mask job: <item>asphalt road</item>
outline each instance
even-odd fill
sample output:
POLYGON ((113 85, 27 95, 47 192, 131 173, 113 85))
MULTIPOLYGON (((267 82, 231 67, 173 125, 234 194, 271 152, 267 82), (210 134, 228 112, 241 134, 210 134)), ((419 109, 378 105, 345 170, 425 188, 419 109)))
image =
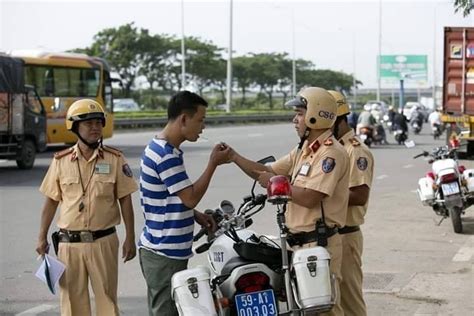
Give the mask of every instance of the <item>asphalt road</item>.
MULTIPOLYGON (((472 315, 474 308, 474 277, 473 273, 474 239, 474 213, 468 209, 464 218, 464 234, 454 234, 449 218, 437 226, 439 219, 430 208, 422 206, 416 194, 417 180, 428 171, 430 166, 422 159, 412 160, 413 155, 443 143, 433 140, 426 127, 421 134, 412 138, 418 146, 411 148, 395 145, 374 146, 373 151, 376 162, 375 173, 368 214, 363 229, 365 241, 364 262, 365 283, 364 288, 369 315, 472 315)), ((59 147, 39 155, 34 168, 28 171, 18 170, 13 162, 0 162, 0 315, 59 315, 59 298, 48 293, 46 287, 35 278, 34 273, 39 265, 36 259, 35 248, 43 199, 38 188, 47 169, 54 151, 59 147)), ((243 154, 256 160, 268 155, 281 156, 297 143, 296 134, 291 124, 232 126, 207 128, 197 143, 184 143, 185 161, 191 178, 196 179, 205 166, 214 142, 225 141, 243 154)), ((222 199, 230 200, 237 206, 249 192, 252 182, 233 165, 219 167, 206 195, 199 205, 200 210, 216 207, 222 199)), ((146 302, 146 289, 137 258, 126 264, 119 264, 119 303, 122 315, 147 315, 146 302)), ((131 133, 118 133, 105 143, 122 148, 138 180, 139 160, 144 147, 155 133, 151 130, 131 133)), ((270 204, 254 220, 253 229, 259 232, 277 235, 276 213, 270 204)), ((135 193, 134 200, 137 239, 142 229, 143 221, 139 205, 139 196, 135 193)), ((206 256, 201 254, 192 259, 190 265, 206 264, 206 256)), ((466 167, 474 167, 473 161, 463 161, 466 167)), ((123 240, 123 228, 119 227, 119 235, 123 240)))

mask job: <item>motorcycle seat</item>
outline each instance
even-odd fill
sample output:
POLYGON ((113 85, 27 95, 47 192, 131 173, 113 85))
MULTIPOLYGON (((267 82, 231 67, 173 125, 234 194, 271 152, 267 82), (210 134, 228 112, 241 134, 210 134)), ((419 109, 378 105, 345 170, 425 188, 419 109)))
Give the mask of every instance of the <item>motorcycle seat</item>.
POLYGON ((233 270, 241 266, 248 264, 255 263, 255 261, 248 260, 240 257, 236 257, 231 259, 224 265, 223 269, 222 267, 221 275, 224 276, 230 275, 233 270))

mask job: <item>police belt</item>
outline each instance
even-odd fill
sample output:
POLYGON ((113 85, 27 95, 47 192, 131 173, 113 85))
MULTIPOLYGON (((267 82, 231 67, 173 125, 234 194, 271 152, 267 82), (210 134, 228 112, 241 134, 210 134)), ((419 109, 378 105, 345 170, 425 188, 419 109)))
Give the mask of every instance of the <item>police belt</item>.
POLYGON ((81 243, 88 242, 92 242, 100 238, 107 236, 116 232, 115 226, 104 230, 92 231, 87 230, 79 231, 69 231, 71 230, 60 229, 59 234, 59 242, 81 243))
POLYGON ((341 234, 346 234, 355 232, 360 230, 360 227, 358 226, 345 226, 343 227, 338 229, 338 233, 341 234))
MULTIPOLYGON (((318 238, 316 230, 315 231, 298 233, 294 234, 293 233, 289 233, 287 239, 288 244, 292 247, 296 245, 301 246, 308 243, 314 242, 318 240, 318 238)), ((337 233, 339 228, 335 227, 327 227, 326 232, 327 230, 327 238, 331 237, 337 233)))

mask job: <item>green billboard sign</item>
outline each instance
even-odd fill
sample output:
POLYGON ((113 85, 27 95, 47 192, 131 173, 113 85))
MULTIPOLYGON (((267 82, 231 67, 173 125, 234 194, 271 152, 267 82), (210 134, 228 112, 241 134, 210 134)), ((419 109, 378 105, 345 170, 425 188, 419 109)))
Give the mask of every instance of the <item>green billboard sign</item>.
POLYGON ((385 81, 398 81, 402 79, 409 81, 423 82, 427 81, 427 55, 382 55, 380 58, 380 78, 385 81))

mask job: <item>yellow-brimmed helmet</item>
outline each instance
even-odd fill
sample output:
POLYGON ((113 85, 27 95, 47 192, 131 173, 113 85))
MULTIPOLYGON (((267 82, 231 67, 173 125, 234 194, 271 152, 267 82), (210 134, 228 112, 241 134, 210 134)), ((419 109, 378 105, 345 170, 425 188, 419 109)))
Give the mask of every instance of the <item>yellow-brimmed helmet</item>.
POLYGON ((311 129, 328 129, 332 127, 336 119, 337 108, 336 101, 328 91, 319 87, 308 87, 301 90, 298 94, 295 99, 291 100, 285 104, 288 107, 302 107, 306 108, 305 123, 306 126, 311 129))
POLYGON ((336 101, 337 107, 337 117, 345 115, 350 113, 350 110, 348 105, 346 101, 344 96, 339 92, 334 90, 328 90, 328 91, 333 97, 336 101))
POLYGON ((97 102, 93 100, 89 99, 82 99, 75 102, 68 108, 66 119, 66 126, 68 131, 73 129, 74 122, 78 122, 83 121, 94 119, 102 119, 102 125, 105 126, 105 119, 106 115, 101 105, 97 102))

